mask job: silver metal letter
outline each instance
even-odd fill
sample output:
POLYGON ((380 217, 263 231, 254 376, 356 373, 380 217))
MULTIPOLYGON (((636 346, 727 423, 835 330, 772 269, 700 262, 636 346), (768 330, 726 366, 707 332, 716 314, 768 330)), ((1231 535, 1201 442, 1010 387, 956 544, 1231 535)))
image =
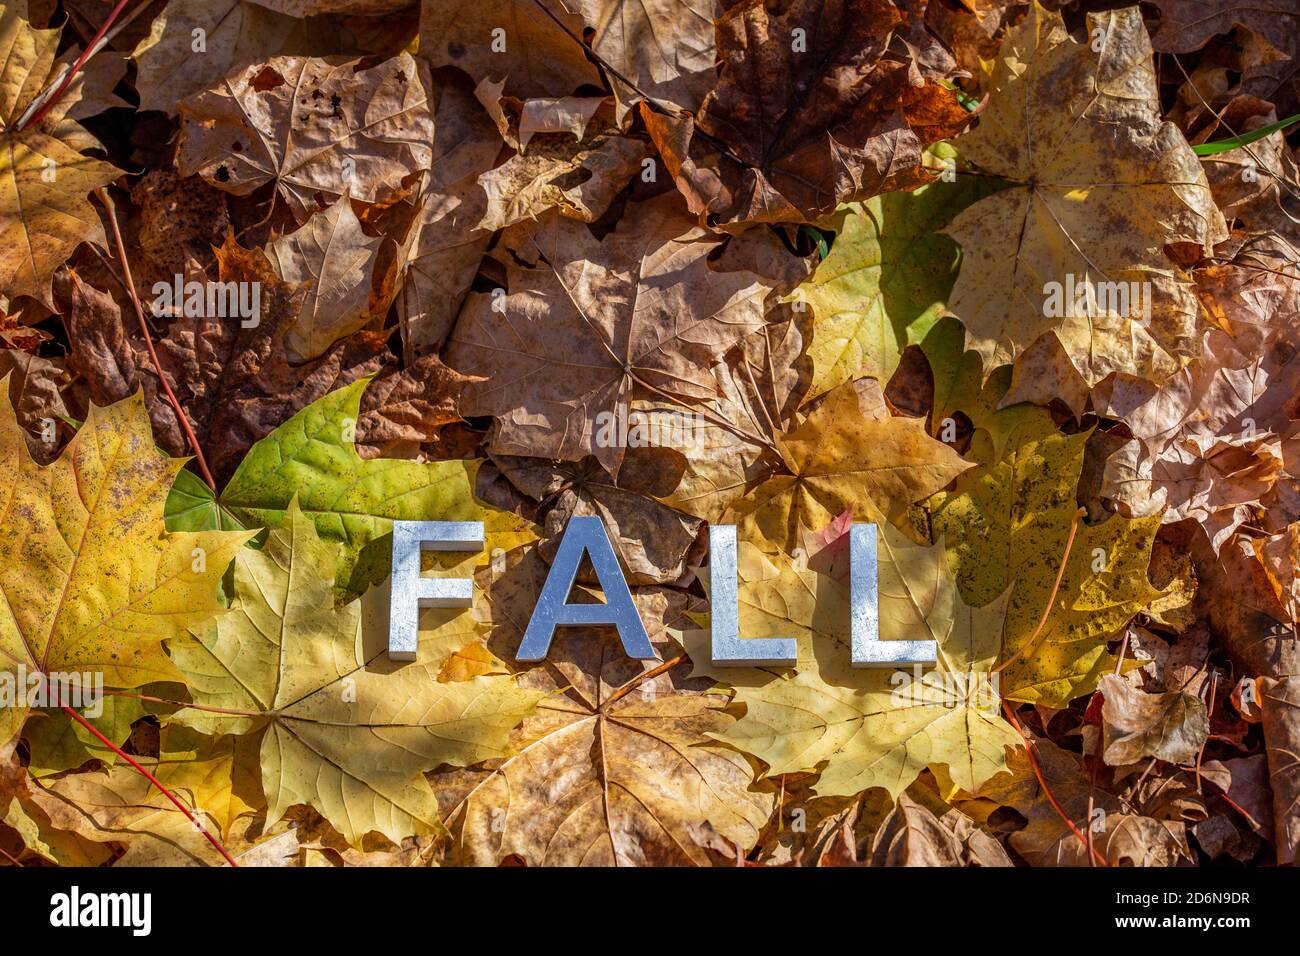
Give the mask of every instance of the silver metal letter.
POLYGON ((614 625, 625 650, 630 657, 640 659, 657 659, 601 519, 594 516, 575 516, 570 519, 516 655, 517 662, 545 660, 556 626, 614 625), (584 553, 589 556, 597 579, 607 603, 567 604, 584 553))
POLYGON ((871 523, 854 524, 850 528, 851 663, 855 667, 891 667, 914 664, 932 664, 936 662, 937 646, 933 640, 881 640, 879 634, 879 592, 877 526, 871 523))
POLYGON ((793 666, 797 661, 797 641, 793 638, 741 638, 739 631, 738 583, 736 531, 735 525, 711 525, 709 531, 710 602, 711 606, 711 649, 713 664, 720 666, 753 666, 767 664, 793 666))
POLYGON ((483 522, 395 521, 393 521, 390 590, 388 654, 391 660, 416 661, 418 644, 418 616, 420 607, 470 607, 474 582, 469 578, 425 578, 420 575, 420 557, 422 550, 480 551, 485 543, 483 522))

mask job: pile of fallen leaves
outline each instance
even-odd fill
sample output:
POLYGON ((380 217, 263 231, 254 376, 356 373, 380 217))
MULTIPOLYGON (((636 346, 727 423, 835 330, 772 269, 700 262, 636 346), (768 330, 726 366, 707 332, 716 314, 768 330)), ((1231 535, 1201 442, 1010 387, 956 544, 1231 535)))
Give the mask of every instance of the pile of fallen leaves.
MULTIPOLYGON (((0 711, 0 860, 12 865, 223 864, 1292 865, 1300 847, 1300 177, 1288 135, 1300 109, 1300 17, 1292 0, 1154 0, 1152 4, 938 0, 5 0, 0 26, 0 609, 0 675, 11 689, 34 675, 101 674, 106 692, 94 714, 9 700, 0 711), (517 663, 514 654, 569 518, 602 518, 659 659, 629 659, 611 628, 561 628, 544 663, 517 663), (483 520, 483 552, 425 554, 426 572, 475 578, 473 609, 422 609, 418 661, 398 664, 385 653, 392 521, 483 520), (878 524, 880 637, 937 642, 937 667, 853 670, 849 665, 849 528, 878 524), (714 667, 710 653, 709 523, 736 524, 740 633, 797 638, 795 667, 714 667)), ((572 600, 602 599, 584 571, 572 600)))

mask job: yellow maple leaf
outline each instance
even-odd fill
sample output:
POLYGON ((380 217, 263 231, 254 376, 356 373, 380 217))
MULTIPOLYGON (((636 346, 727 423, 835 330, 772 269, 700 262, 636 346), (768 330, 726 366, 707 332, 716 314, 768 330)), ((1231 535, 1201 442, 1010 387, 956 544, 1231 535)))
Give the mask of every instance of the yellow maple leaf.
POLYGON ((1198 310, 1191 282, 1164 253, 1165 245, 1188 243, 1210 250, 1228 234, 1197 158, 1177 127, 1162 120, 1150 41, 1138 6, 1088 15, 1088 42, 1072 40, 1060 15, 1035 3, 1026 19, 1006 36, 978 127, 955 142, 963 157, 987 172, 1011 181, 1012 186, 968 207, 946 231, 963 246, 963 263, 948 306, 966 325, 969 343, 983 356, 985 371, 1012 361, 1043 334, 1055 333, 1082 376, 1091 384, 1116 371, 1160 379, 1176 370, 1198 351, 1198 310), (1067 288, 1093 290, 1082 309, 1063 301, 1052 305, 1052 291, 1072 300, 1067 288))
POLYGON ((293 500, 261 551, 246 548, 236 558, 234 573, 235 604, 231 612, 171 648, 195 701, 171 719, 206 734, 253 735, 260 743, 261 781, 273 823, 298 804, 313 806, 355 847, 369 831, 379 831, 396 843, 413 834, 442 833, 435 797, 422 773, 443 764, 462 766, 508 754, 508 734, 544 694, 520 688, 512 676, 479 676, 466 681, 438 682, 449 648, 433 653, 447 635, 442 630, 422 641, 421 663, 399 665, 387 659, 383 627, 365 624, 362 600, 334 607, 333 584, 340 559, 339 545, 318 537, 314 524, 293 500))
MULTIPOLYGON (((54 463, 43 467, 31 459, 4 385, 0 382, 0 471, 10 479, 0 492, 0 671, 16 684, 18 673, 100 674, 108 688, 130 688, 161 680, 181 680, 162 644, 223 609, 218 583, 233 556, 254 532, 169 533, 164 530, 163 505, 184 460, 168 458, 156 449, 140 393, 106 408, 91 406, 86 422, 54 463)), ((21 705, 0 709, 0 741, 12 739, 29 711, 21 705)))
POLYGON ((29 295, 52 308, 50 282, 53 271, 66 260, 81 241, 105 242, 102 224, 87 199, 88 193, 113 181, 122 172, 106 163, 82 154, 82 150, 100 145, 74 120, 66 116, 76 97, 65 94, 36 124, 29 121, 38 96, 58 78, 53 68, 61 30, 33 30, 16 4, 0 9, 0 53, 4 62, 0 74, 0 249, 0 293, 13 297, 29 295))
POLYGON ((801 422, 775 438, 783 465, 751 492, 733 501, 724 519, 738 522, 741 537, 761 545, 765 551, 791 550, 797 545, 800 527, 821 528, 847 509, 857 520, 898 522, 912 504, 934 493, 971 466, 952 449, 928 435, 922 420, 891 415, 877 381, 863 378, 832 389, 801 422))
POLYGON ((715 667, 709 663, 708 631, 689 631, 681 637, 695 664, 693 675, 707 676, 733 687, 734 701, 745 706, 741 719, 713 737, 765 761, 772 775, 816 770, 820 775, 813 789, 820 796, 847 796, 879 786, 896 798, 928 765, 944 766, 952 778, 970 789, 1007 768, 1005 747, 1019 747, 1022 739, 1001 716, 996 673, 1007 594, 978 609, 965 605, 947 568, 943 546, 917 546, 887 524, 878 527, 880 639, 934 639, 938 650, 938 666, 927 670, 855 669, 850 666, 848 589, 832 577, 796 565, 785 555, 759 555, 747 541, 738 549, 740 633, 750 637, 795 637, 799 649, 794 673, 762 668, 715 667))

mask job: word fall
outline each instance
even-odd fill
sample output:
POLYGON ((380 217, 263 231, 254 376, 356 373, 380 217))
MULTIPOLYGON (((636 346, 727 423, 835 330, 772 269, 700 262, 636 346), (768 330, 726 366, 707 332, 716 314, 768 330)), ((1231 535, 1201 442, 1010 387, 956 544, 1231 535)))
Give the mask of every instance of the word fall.
MULTIPOLYGON (((522 662, 542 661, 547 656, 556 627, 606 625, 614 627, 628 656, 639 659, 657 659, 601 519, 593 516, 575 516, 569 522, 518 649, 515 660, 522 662), (567 603, 584 554, 589 558, 607 603, 567 603)), ((427 578, 420 575, 421 550, 481 551, 485 542, 482 522, 395 521, 393 529, 388 655, 393 660, 415 661, 418 643, 418 616, 420 607, 467 607, 471 605, 473 581, 468 578, 427 578)), ((794 665, 798 656, 795 638, 743 638, 739 633, 736 526, 712 525, 709 534, 711 593, 711 646, 713 663, 718 666, 794 665)), ((936 662, 935 641, 879 640, 877 541, 875 524, 853 524, 850 531, 851 664, 856 667, 893 667, 936 662)))

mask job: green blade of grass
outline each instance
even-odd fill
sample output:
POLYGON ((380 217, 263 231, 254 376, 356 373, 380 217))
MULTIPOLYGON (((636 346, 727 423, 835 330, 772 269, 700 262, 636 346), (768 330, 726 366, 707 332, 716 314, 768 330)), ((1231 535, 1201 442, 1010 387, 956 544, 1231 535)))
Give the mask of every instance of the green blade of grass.
POLYGON ((1300 121, 1300 114, 1296 115, 1245 134, 1228 139, 1192 146, 1195 154, 1202 157, 1215 155, 1248 145, 1267 136, 1276 131, 1284 129, 1300 121))

